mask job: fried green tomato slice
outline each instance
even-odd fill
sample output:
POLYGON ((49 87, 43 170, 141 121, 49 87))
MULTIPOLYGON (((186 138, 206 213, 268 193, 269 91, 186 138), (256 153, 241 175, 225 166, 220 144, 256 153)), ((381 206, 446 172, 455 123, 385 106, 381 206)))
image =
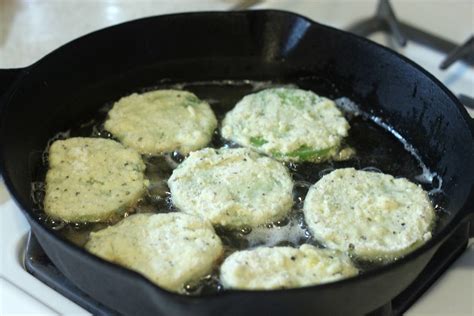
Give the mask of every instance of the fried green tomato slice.
POLYGON ((217 120, 208 103, 201 100, 191 92, 176 90, 157 90, 141 94, 133 94, 118 100, 108 114, 108 118, 105 123, 105 129, 109 131, 126 146, 133 148, 143 154, 151 154, 155 155, 175 151, 185 154, 204 147, 209 143, 217 126, 217 120))
POLYGON ((198 215, 209 220, 214 224, 233 227, 248 226, 257 226, 286 216, 292 207, 293 201, 292 195, 293 183, 288 171, 283 165, 275 160, 245 148, 229 149, 223 148, 218 150, 207 148, 192 153, 174 171, 168 182, 173 203, 183 212, 198 215))
POLYGON ((46 176, 46 192, 44 202, 44 210, 50 217, 68 222, 95 222, 106 221, 123 215, 127 209, 140 199, 146 190, 147 182, 144 177, 145 166, 139 153, 132 149, 127 148, 115 141, 109 139, 95 138, 84 138, 79 137, 63 140, 57 140, 49 147, 49 169, 46 176))
POLYGON ((225 288, 253 290, 264 290, 301 287, 331 282, 359 274, 348 256, 338 251, 318 248, 305 244, 298 248, 286 247, 260 247, 249 250, 238 251, 226 258, 220 269, 220 279, 225 288))
POLYGON ((349 125, 341 112, 332 100, 317 95, 310 91, 291 88, 272 88, 248 95, 238 102, 232 111, 227 113, 222 124, 221 133, 223 137, 244 146, 273 157, 282 161, 293 161, 297 162, 306 161, 320 162, 337 157, 341 148, 341 140, 348 135, 349 125))
POLYGON ((431 238, 431 229, 434 223, 435 213, 427 194, 421 187, 403 178, 396 178, 386 174, 345 168, 336 170, 324 176, 315 184, 311 187, 304 201, 304 212, 305 220, 314 237, 328 247, 349 253, 363 260, 390 260, 403 255, 415 249, 431 238))
POLYGON ((185 284, 196 281, 211 271, 214 266, 223 253, 222 243, 209 222, 195 216, 175 212, 159 214, 143 213, 129 216, 117 224, 96 232, 92 232, 88 241, 85 246, 88 251, 106 260, 120 265, 140 273, 159 286, 174 292, 183 293, 185 284))

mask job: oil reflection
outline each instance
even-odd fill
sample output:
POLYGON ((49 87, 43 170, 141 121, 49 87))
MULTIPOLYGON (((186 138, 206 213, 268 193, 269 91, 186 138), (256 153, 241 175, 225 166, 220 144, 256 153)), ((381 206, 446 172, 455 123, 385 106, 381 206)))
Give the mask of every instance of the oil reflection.
POLYGON ((282 55, 285 57, 291 53, 297 46, 298 44, 304 36, 311 25, 311 23, 306 20, 302 19, 297 19, 295 23, 293 25, 290 31, 290 33, 287 40, 282 52, 282 55))

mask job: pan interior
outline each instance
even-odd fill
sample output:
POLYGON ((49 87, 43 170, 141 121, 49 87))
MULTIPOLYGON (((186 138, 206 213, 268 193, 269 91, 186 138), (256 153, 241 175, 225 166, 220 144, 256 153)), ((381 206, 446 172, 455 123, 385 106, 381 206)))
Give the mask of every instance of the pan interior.
MULTIPOLYGON (((312 90, 320 95, 335 99, 345 114, 351 128, 345 144, 356 150, 356 155, 348 161, 336 162, 287 164, 295 182, 294 197, 294 207, 288 218, 253 230, 245 227, 238 230, 230 230, 219 227, 215 227, 225 246, 227 255, 237 250, 262 245, 287 245, 296 246, 305 243, 321 246, 317 241, 313 239, 304 222, 302 211, 303 202, 309 186, 315 183, 325 174, 337 168, 351 167, 390 174, 396 177, 403 177, 421 185, 429 194, 440 220, 447 216, 445 209, 447 201, 446 196, 441 189, 442 179, 422 162, 415 149, 409 144, 394 130, 381 119, 368 112, 363 112, 364 105, 358 105, 343 97, 334 85, 325 80, 310 76, 305 76, 290 80, 272 81, 244 80, 228 80, 181 82, 164 81, 138 90, 142 92, 155 89, 168 88, 189 90, 210 104, 220 122, 226 114, 243 96, 265 88, 280 86, 289 86, 312 90)), ((171 153, 164 156, 143 156, 147 166, 146 174, 151 183, 148 194, 128 212, 169 212, 176 211, 171 202, 166 181, 175 166, 185 158, 176 153, 171 153)), ((42 205, 44 194, 44 180, 48 163, 46 147, 34 173, 32 194, 35 205, 34 215, 62 237, 80 246, 86 242, 89 232, 103 228, 108 224, 66 224, 52 220, 45 215, 42 205)), ((51 140, 77 136, 114 138, 111 134, 103 129, 103 123, 115 99, 111 99, 107 102, 97 104, 95 113, 76 122, 70 128, 54 136, 51 140)), ((222 291, 216 267, 215 271, 196 284, 189 284, 186 288, 189 294, 208 294, 222 291)), ((222 139, 217 130, 210 146, 217 148, 224 146, 236 146, 222 139)), ((356 262, 363 273, 379 266, 384 262, 356 262)))

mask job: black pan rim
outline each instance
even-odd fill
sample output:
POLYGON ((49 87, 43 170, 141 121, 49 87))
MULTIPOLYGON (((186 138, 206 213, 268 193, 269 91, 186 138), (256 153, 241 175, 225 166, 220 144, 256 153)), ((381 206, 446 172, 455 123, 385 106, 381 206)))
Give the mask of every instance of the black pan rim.
MULTIPOLYGON (((431 249, 439 246, 441 242, 447 238, 451 232, 463 222, 467 216, 465 208, 473 198, 473 190, 454 218, 425 244, 398 260, 376 268, 363 274, 335 282, 299 288, 260 291, 250 290, 227 290, 217 294, 198 296, 185 296, 167 291, 156 285, 138 273, 101 259, 89 253, 82 248, 60 237, 42 224, 21 201, 17 200, 17 195, 13 187, 10 175, 6 171, 4 157, 0 154, 0 172, 3 176, 4 181, 8 190, 16 204, 27 218, 30 224, 35 224, 36 229, 40 229, 71 250, 78 251, 92 260, 133 277, 141 279, 147 286, 173 297, 190 300, 188 302, 197 302, 203 299, 218 298, 224 295, 257 295, 276 294, 290 291, 296 293, 310 289, 333 288, 361 280, 376 277, 418 257, 422 254, 431 249)), ((204 16, 215 15, 233 15, 264 14, 273 13, 296 16, 312 24, 343 36, 351 37, 360 42, 368 44, 385 53, 399 58, 421 73, 445 93, 455 105, 471 133, 474 141, 474 126, 467 111, 458 99, 437 79, 430 73, 414 62, 392 50, 362 37, 328 26, 321 24, 299 14, 292 12, 280 10, 254 10, 252 11, 206 11, 178 13, 146 17, 125 22, 111 26, 86 34, 59 47, 31 65, 24 68, 19 68, 20 73, 11 88, 7 92, 0 108, 0 115, 2 122, 7 119, 3 114, 8 105, 8 101, 13 98, 22 80, 29 72, 33 72, 36 66, 46 59, 53 57, 54 53, 59 51, 70 45, 78 44, 85 38, 95 36, 99 33, 121 28, 131 24, 159 18, 172 17, 204 16)), ((0 143, 0 153, 4 150, 0 143)))

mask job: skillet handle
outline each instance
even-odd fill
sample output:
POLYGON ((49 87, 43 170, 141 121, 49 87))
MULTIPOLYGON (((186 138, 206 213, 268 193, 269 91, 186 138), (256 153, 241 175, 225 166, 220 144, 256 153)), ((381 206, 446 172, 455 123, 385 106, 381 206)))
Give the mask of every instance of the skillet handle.
POLYGON ((18 77, 23 70, 23 68, 14 68, 10 69, 0 69, 0 99, 9 91, 17 77, 18 77))

